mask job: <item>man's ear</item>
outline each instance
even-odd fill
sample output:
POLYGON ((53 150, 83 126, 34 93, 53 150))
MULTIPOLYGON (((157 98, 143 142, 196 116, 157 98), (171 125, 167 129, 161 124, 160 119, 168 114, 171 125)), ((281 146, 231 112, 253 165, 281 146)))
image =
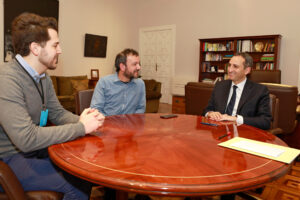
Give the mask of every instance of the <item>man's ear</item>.
POLYGON ((247 76, 249 74, 251 73, 251 67, 246 67, 245 71, 247 72, 245 72, 247 76))
POLYGON ((29 46, 29 48, 33 55, 37 56, 38 54, 39 56, 40 49, 40 45, 38 43, 34 42, 32 42, 29 46))
POLYGON ((125 65, 122 63, 120 63, 120 71, 124 71, 123 72, 125 71, 126 65, 125 65))

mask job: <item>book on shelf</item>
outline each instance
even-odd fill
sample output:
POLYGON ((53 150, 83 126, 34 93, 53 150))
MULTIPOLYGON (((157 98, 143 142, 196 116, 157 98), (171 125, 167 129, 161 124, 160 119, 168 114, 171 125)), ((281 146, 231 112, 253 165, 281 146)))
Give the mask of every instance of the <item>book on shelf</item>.
POLYGON ((253 50, 253 45, 251 40, 237 40, 237 52, 252 52, 253 50))
POLYGON ((223 59, 222 55, 220 54, 210 53, 206 53, 205 56, 205 61, 222 61, 223 59))
POLYGON ((226 74, 228 70, 228 68, 229 62, 228 64, 227 62, 224 66, 224 70, 226 74))
POLYGON ((224 55, 223 58, 223 60, 229 60, 234 56, 232 55, 224 55))
POLYGON ((264 52, 274 52, 275 48, 275 43, 273 42, 266 42, 264 48, 264 52))
POLYGON ((252 41, 251 40, 242 40, 241 52, 252 52, 252 46, 253 48, 252 41))
POLYGON ((261 58, 261 61, 274 61, 274 54, 263 54, 261 58))
POLYGON ((229 41, 228 43, 227 41, 226 47, 226 51, 234 51, 234 42, 233 41, 229 41))
POLYGON ((203 62, 202 67, 202 72, 209 72, 210 70, 210 62, 203 62))
POLYGON ((274 70, 274 63, 265 63, 263 69, 264 70, 274 70))
POLYGON ((202 82, 207 83, 213 83, 215 81, 213 80, 208 78, 204 78, 202 81, 202 82))

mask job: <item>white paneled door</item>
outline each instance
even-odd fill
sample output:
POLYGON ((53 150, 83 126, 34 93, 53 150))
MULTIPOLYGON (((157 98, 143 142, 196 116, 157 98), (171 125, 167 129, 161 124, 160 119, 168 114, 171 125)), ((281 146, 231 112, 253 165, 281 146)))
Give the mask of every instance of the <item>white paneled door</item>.
POLYGON ((141 73, 142 79, 154 79, 162 83, 162 97, 159 102, 168 103, 172 103, 171 84, 172 77, 174 73, 174 69, 175 39, 175 28, 174 24, 169 26, 149 27, 140 29, 139 37, 140 41, 140 47, 141 69, 141 73))

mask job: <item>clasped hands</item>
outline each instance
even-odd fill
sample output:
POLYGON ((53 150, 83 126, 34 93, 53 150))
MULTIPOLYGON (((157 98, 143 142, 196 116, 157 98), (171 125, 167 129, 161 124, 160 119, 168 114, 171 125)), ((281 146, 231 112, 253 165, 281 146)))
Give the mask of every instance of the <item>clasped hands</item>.
POLYGON ((219 112, 215 112, 211 111, 207 113, 207 117, 213 120, 220 121, 236 121, 237 119, 237 117, 228 115, 226 114, 222 114, 219 112))
POLYGON ((103 122, 104 122, 105 116, 96 109, 92 108, 88 108, 84 110, 80 116, 79 122, 83 123, 85 129, 85 133, 87 134, 91 133, 95 131, 101 126, 102 126, 103 122))

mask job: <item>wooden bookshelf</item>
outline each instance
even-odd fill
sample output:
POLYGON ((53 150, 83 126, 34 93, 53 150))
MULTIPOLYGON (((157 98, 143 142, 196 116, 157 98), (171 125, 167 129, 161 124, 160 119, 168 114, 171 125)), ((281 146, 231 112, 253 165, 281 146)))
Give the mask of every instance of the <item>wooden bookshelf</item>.
POLYGON ((202 81, 204 79, 209 79, 214 80, 218 77, 226 78, 227 69, 228 63, 230 59, 235 53, 240 52, 245 52, 249 53, 252 57, 254 62, 253 65, 253 69, 258 70, 278 70, 279 66, 279 59, 280 45, 281 35, 263 35, 259 36, 249 36, 237 37, 217 38, 199 39, 200 43, 200 51, 199 74, 199 81, 202 81))

